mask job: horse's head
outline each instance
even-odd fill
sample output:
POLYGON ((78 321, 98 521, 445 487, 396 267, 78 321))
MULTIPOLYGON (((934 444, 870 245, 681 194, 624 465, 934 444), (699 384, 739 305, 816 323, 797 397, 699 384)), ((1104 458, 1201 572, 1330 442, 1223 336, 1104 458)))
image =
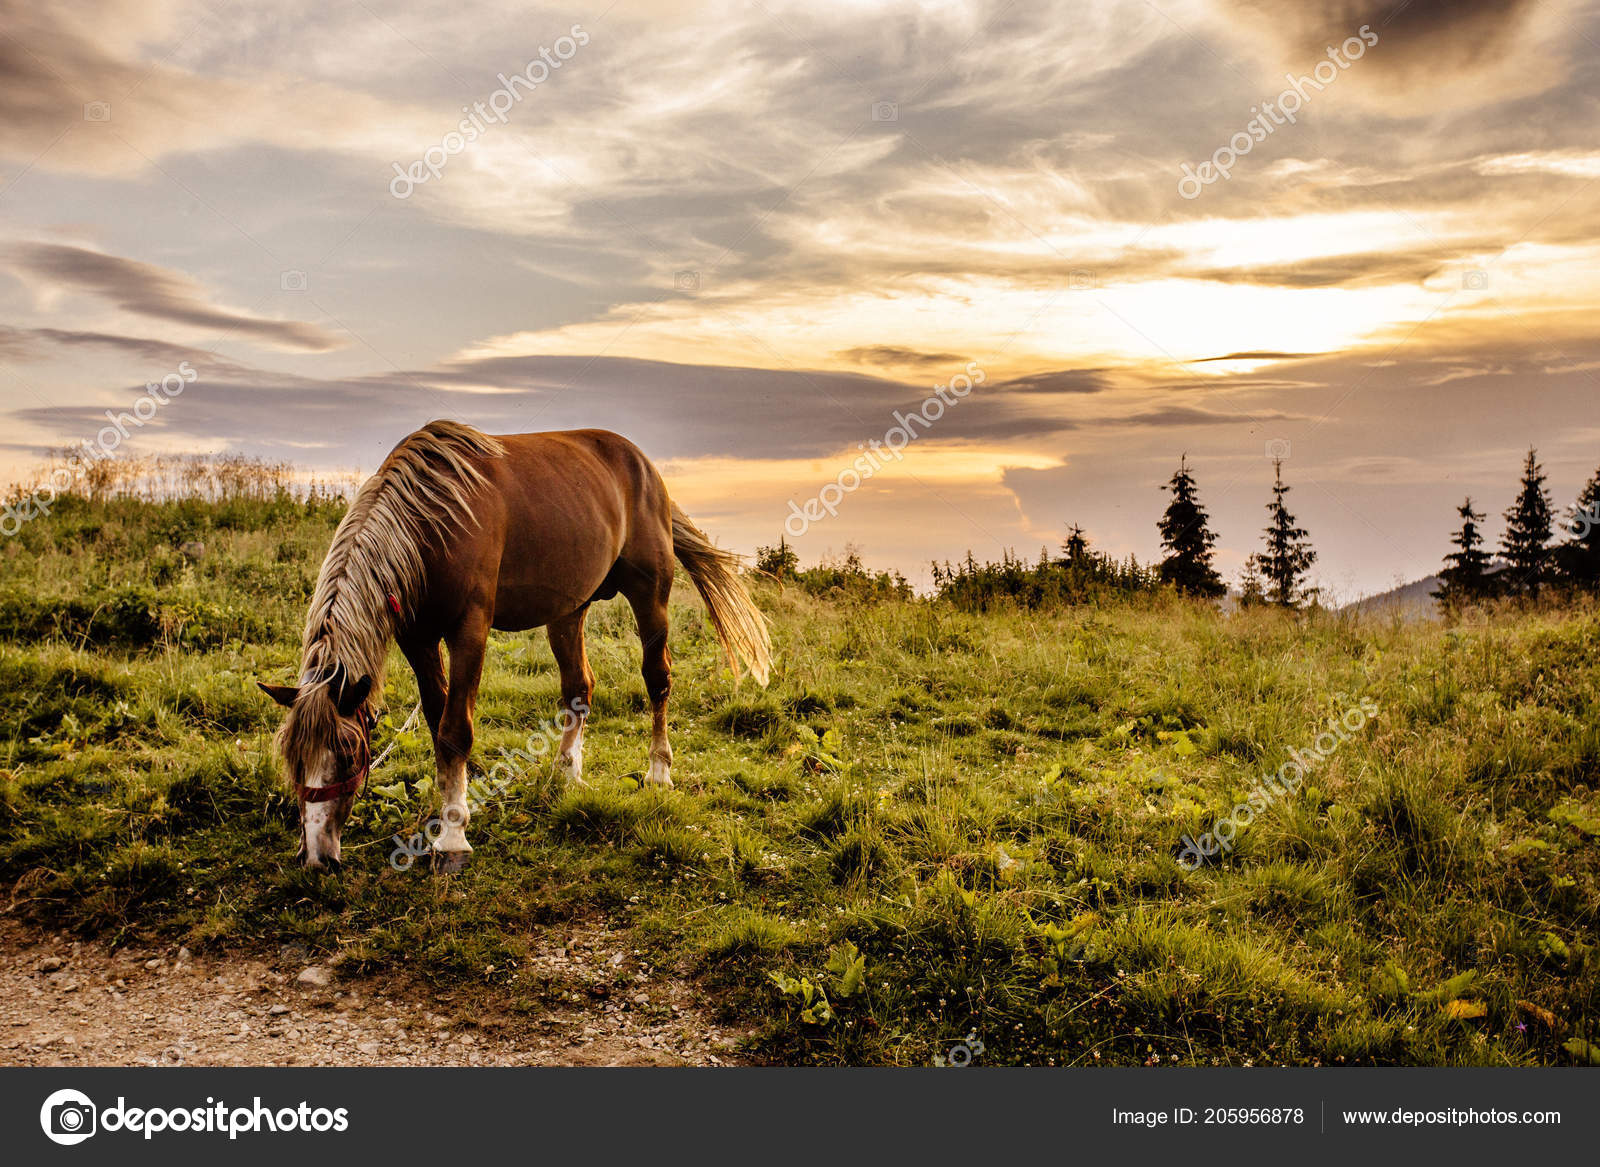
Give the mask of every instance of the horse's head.
POLYGON ((261 689, 289 711, 277 740, 287 766, 288 778, 300 802, 302 831, 298 858, 311 869, 336 869, 340 861, 340 832, 370 767, 370 739, 375 717, 367 701, 374 683, 369 675, 352 682, 341 665, 328 677, 296 687, 259 684, 261 689))

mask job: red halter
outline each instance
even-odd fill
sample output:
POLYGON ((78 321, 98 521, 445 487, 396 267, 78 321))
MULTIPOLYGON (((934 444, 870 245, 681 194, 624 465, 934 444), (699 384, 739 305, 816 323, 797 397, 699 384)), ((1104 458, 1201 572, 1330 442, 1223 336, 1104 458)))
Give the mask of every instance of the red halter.
POLYGON ((300 798, 303 802, 313 803, 340 799, 358 790, 366 780, 367 772, 364 767, 350 777, 329 785, 317 787, 306 786, 297 783, 296 787, 300 798))
POLYGON ((341 799, 359 791, 367 778, 370 766, 370 735, 378 720, 369 708, 364 707, 359 711, 366 731, 363 736, 359 759, 351 775, 331 784, 313 787, 298 782, 294 783, 298 796, 303 802, 314 803, 341 799))

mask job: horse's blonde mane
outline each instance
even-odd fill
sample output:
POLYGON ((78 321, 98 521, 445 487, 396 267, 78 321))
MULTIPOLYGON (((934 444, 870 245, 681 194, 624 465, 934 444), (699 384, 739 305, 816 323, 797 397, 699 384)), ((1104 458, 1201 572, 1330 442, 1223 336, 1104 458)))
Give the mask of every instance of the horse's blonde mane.
POLYGON ((476 461, 504 455, 501 442, 461 423, 438 419, 400 441, 376 473, 362 485, 337 529, 318 576, 303 635, 299 691, 279 741, 287 761, 309 763, 312 753, 330 746, 338 721, 328 683, 342 671, 351 682, 369 674, 379 694, 394 620, 388 597, 394 596, 406 616, 413 614, 424 582, 423 545, 429 539, 476 520, 468 497, 487 482, 476 461))

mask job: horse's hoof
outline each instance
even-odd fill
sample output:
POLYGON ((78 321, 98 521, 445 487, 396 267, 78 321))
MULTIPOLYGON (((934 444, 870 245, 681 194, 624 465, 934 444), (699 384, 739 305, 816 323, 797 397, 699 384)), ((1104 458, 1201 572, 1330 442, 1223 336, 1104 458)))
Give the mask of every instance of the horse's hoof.
POLYGON ((440 874, 454 874, 463 871, 467 866, 471 856, 471 851, 436 851, 432 855, 432 867, 434 872, 440 874))

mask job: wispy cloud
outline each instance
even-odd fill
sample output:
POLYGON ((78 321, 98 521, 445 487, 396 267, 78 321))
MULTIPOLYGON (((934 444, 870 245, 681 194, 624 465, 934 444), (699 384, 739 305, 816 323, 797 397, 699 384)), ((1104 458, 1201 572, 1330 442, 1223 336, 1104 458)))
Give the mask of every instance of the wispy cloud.
POLYGON ((320 353, 340 346, 345 342, 319 326, 305 322, 276 320, 218 307, 207 301, 204 290, 183 275, 155 265, 67 245, 34 243, 17 245, 9 256, 17 268, 50 283, 97 295, 130 313, 210 330, 286 348, 320 353))

